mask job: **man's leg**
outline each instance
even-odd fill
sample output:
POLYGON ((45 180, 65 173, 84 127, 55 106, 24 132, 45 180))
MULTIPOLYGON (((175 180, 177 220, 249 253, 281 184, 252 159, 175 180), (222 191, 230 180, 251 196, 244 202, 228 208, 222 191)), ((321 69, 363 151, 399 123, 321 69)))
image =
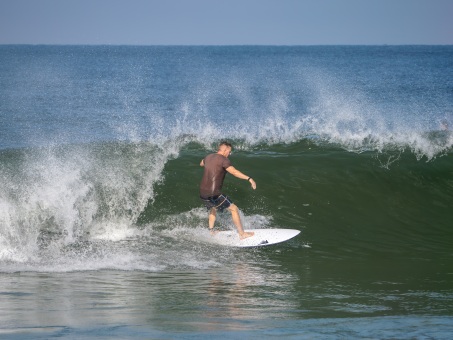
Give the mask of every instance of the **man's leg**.
POLYGON ((253 236, 255 234, 252 232, 244 232, 240 216, 238 207, 234 204, 231 204, 227 209, 231 212, 232 216, 233 223, 234 223, 238 231, 240 239, 242 239, 253 236))
POLYGON ((215 221, 216 219, 216 215, 217 209, 215 208, 211 208, 209 215, 209 228, 212 229, 214 228, 215 221))

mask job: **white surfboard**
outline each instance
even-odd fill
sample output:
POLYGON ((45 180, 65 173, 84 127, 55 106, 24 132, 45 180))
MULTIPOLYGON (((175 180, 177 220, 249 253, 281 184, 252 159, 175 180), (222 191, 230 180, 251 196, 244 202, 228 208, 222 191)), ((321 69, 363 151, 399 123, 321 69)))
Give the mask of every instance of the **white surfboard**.
POLYGON ((221 231, 217 232, 213 235, 211 235, 210 242, 226 246, 239 247, 255 247, 272 245, 286 241, 298 235, 300 232, 299 230, 291 229, 250 229, 246 232, 254 232, 255 234, 251 237, 246 238, 241 240, 237 231, 236 230, 226 231, 221 231))

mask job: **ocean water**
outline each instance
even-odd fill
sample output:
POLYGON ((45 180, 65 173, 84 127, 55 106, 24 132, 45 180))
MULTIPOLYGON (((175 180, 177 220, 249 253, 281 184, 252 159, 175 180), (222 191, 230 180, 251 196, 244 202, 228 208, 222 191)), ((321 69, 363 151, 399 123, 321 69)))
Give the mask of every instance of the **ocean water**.
MULTIPOLYGON (((92 338, 249 338, 276 337, 318 339, 450 339, 453 329, 453 46, 229 46, 4 46, 0 47, 0 337, 5 339, 92 338), (291 228, 301 230, 300 236, 279 245, 252 249, 225 248, 203 242, 198 236, 207 232, 207 214, 197 196, 202 172, 198 162, 222 140, 233 142, 232 165, 256 180, 258 188, 254 192, 246 182, 227 175, 224 190, 239 207, 246 228, 291 228)), ((228 213, 218 215, 218 229, 234 229, 228 213)))

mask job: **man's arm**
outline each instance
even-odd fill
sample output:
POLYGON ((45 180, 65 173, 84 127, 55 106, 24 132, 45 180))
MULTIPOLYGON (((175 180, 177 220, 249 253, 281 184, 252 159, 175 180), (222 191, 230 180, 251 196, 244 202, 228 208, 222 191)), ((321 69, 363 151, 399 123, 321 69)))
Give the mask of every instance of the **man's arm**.
POLYGON ((204 167, 204 159, 202 159, 200 163, 200 166, 203 167, 204 167))
POLYGON ((225 170, 229 173, 238 178, 246 180, 249 180, 253 189, 255 190, 256 188, 256 182, 250 177, 244 174, 238 170, 233 167, 234 166, 230 166, 225 170))

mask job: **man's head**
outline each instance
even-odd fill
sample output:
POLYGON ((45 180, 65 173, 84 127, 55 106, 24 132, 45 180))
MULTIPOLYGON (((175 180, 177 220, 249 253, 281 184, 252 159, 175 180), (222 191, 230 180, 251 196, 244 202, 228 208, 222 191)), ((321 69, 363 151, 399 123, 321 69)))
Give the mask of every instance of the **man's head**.
POLYGON ((232 145, 229 143, 225 141, 223 141, 219 144, 218 153, 226 157, 228 157, 231 153, 232 149, 232 145))

